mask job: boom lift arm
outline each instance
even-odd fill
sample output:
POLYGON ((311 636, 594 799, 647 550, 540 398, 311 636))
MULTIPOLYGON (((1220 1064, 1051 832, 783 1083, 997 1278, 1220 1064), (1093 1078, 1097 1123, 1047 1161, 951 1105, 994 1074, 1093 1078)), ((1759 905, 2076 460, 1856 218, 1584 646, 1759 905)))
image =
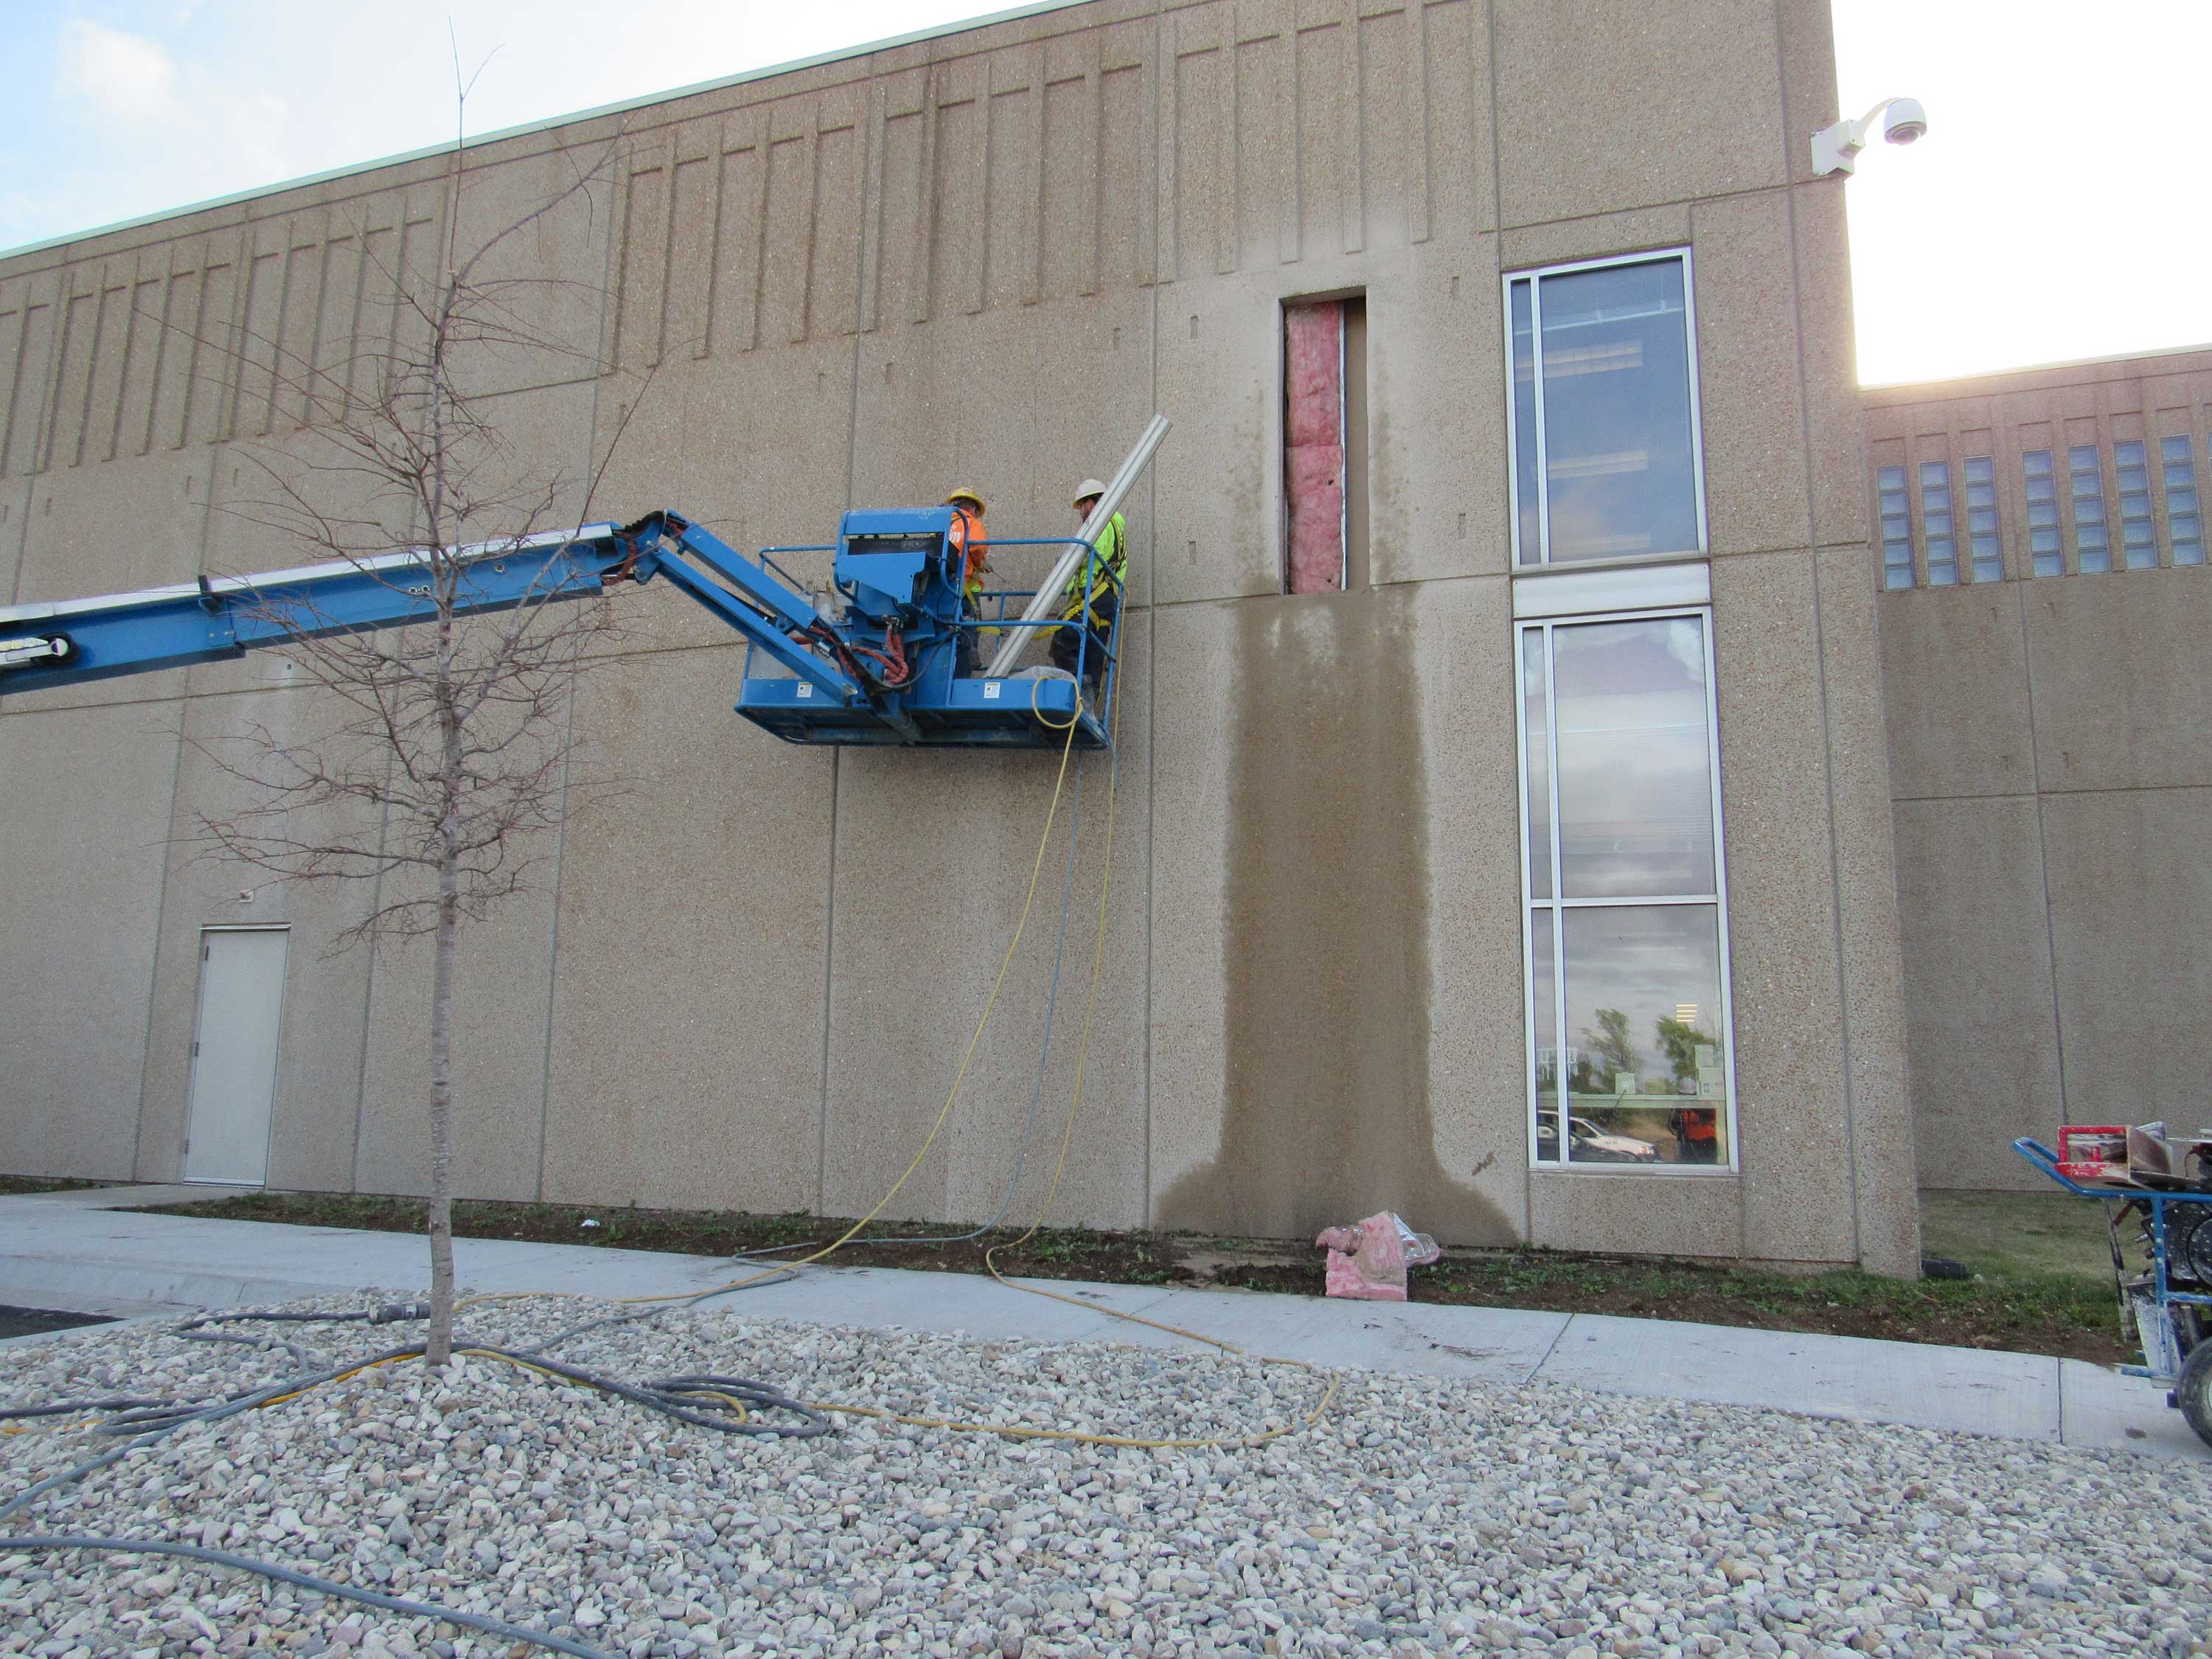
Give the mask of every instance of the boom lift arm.
MULTIPOLYGON (((97 598, 0 609, 0 691, 18 692, 229 659, 291 639, 413 624, 434 617, 430 556, 418 550, 241 577, 200 578, 196 583, 97 598)), ((781 666, 841 705, 866 701, 866 686, 817 643, 831 631, 811 602, 766 568, 675 514, 659 511, 625 527, 611 524, 458 549, 457 612, 475 614, 586 598, 623 580, 645 583, 660 575, 729 623, 781 666)))

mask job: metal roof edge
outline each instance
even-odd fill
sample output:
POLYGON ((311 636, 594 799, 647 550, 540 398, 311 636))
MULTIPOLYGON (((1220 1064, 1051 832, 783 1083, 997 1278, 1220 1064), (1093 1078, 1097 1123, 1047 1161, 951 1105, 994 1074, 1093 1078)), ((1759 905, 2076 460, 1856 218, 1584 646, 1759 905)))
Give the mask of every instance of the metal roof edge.
MULTIPOLYGON (((695 83, 501 129, 462 140, 462 149, 468 149, 848 59, 1089 3, 1091 0, 1033 0, 1030 3, 695 83)), ((453 146, 441 143, 268 184, 12 247, 0 248, 1 262, 167 221, 449 153, 453 146)))
POLYGON ((1862 383, 1858 388, 1863 396, 1936 391, 1964 384, 2011 377, 2128 363, 2196 354, 2212 353, 2212 341, 2144 348, 2136 350, 1963 372, 1935 379, 1862 383))

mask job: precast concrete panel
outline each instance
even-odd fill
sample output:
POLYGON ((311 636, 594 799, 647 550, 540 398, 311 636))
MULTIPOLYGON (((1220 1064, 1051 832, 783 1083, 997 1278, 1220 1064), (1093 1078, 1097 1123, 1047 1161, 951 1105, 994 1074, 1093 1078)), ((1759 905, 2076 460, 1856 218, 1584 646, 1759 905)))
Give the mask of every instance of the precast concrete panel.
POLYGON ((1727 852, 1735 1037, 1737 1134, 1744 1181, 1744 1249, 1757 1259, 1847 1261, 1856 1260, 1834 852, 1832 830, 1827 731, 1812 554, 1796 551, 1715 560, 1713 579, 1723 816, 1727 852))
MULTIPOLYGON (((27 481, 22 507, 22 553, 13 602, 20 604, 120 592, 191 580, 200 568, 214 451, 205 447, 42 473, 27 481)), ((158 702, 178 696, 186 684, 185 671, 172 671, 8 696, 10 708, 53 708, 158 702)))
MULTIPOLYGON (((179 702, 184 736, 168 834, 137 1154, 139 1179, 176 1180, 183 1166, 202 932, 205 927, 282 926, 291 929, 266 1177, 273 1187, 341 1191, 353 1185, 353 1146, 358 1118, 371 946, 341 937, 371 915, 376 890, 373 879, 293 884, 256 866, 214 855, 210 826, 258 827, 250 815, 269 798, 245 779, 270 743, 321 746, 345 714, 335 700, 303 684, 243 694, 198 696, 179 702)), ((347 811, 327 809, 292 819, 283 831, 305 842, 378 845, 379 814, 358 802, 347 811)))
POLYGON ((2058 1016, 2046 915, 2043 836, 2036 799, 2028 795, 1900 801, 1895 806, 1898 884, 1917 1163, 1921 1179, 1932 1188, 2033 1188, 2043 1179, 2010 1150, 2012 1138, 2028 1133, 2046 1140, 2063 1120, 2058 1016))
POLYGON ((1515 225, 1732 193, 1784 183, 1784 103, 1772 0, 1498 0, 1492 9, 1502 222, 1515 225))
MULTIPOLYGON (((2197 851, 2212 790, 2179 787, 2052 794, 2041 805, 2057 1004, 2063 1033, 2065 1121, 2137 1123, 2164 1120, 2180 1134, 2212 1127, 2203 1085, 2204 1058, 2212 1033, 2205 1012, 2212 985, 2203 943, 2212 931, 2212 866, 2197 851)), ((2029 1132, 2049 1141, 2058 1115, 2046 1097, 2029 1132)))
POLYGON ((1750 1174, 1668 1176, 1539 1170, 1530 1174, 1530 1243, 1540 1248, 1627 1254, 1727 1257, 1757 1254, 1744 1241, 1742 1191, 1758 1178, 1750 1174))
POLYGON ((2000 583, 1881 598, 1879 609, 1892 785, 1899 801, 2032 793, 2035 787, 2035 757, 2022 607, 2033 590, 2021 583, 2000 583))
POLYGON ((1376 583, 1504 573, 1510 554, 1504 471, 1490 463, 1506 453, 1504 407, 1498 389, 1504 354, 1494 237, 1486 237, 1449 246, 1425 246, 1381 272, 1367 289, 1369 569, 1376 583))
MULTIPOLYGON (((1520 839, 1510 585, 1503 577, 1425 584, 1412 592, 1423 616, 1412 647, 1427 769, 1425 860, 1429 874, 1427 1082, 1431 1146, 1437 1167, 1477 1195, 1481 1208, 1458 1224, 1471 1230, 1460 1243, 1513 1243, 1528 1237, 1529 1136, 1526 1048, 1522 1031, 1521 876, 1514 849, 1520 839)), ((1407 1212, 1415 1227, 1431 1231, 1431 1218, 1407 1212)))
POLYGON ((2212 637, 2212 586, 2201 569, 2168 568, 2116 572, 2112 579, 2046 581, 2021 587, 2027 658, 2032 682, 2038 781, 2045 791, 2066 792, 2198 787, 2212 784, 2212 675, 2205 672, 2204 641, 2212 637))
POLYGON ((168 807, 177 763, 174 705, 133 703, 16 713, 14 698, 0 721, 0 775, 9 779, 9 926, 0 933, 0 960, 9 992, 0 1001, 0 1048, 9 1058, 0 1085, 0 1161, 11 1171, 129 1179, 132 1170, 168 807))
POLYGON ((1863 547, 1822 548, 1814 555, 1838 934, 1858 1261, 1869 1271, 1911 1278, 1921 1261, 1913 1135, 1890 775, 1885 732, 1875 597, 1867 582, 1863 547))
POLYGON ((1788 192, 1774 190, 1695 204, 1692 210, 1698 397, 1710 549, 1717 555, 1807 546, 1812 538, 1797 312, 1791 265, 1791 228, 1788 192))
POLYGON ((538 1195, 549 1200, 774 1211, 815 1201, 818 1176, 823 998, 834 757, 784 744, 729 714, 744 648, 727 645, 628 655, 595 665, 581 680, 576 712, 578 812, 562 830, 558 923, 543 1172, 538 1195), (594 776, 613 786, 594 804, 583 783, 594 776))
POLYGON ((1233 649, 1236 606, 1224 602, 1160 606, 1153 612, 1152 896, 1149 955, 1148 1214, 1156 1225, 1167 1220, 1162 1199, 1216 1158, 1222 1138, 1233 1066, 1226 1042, 1230 934, 1227 878, 1232 830, 1231 797, 1235 754, 1233 732, 1224 716, 1220 671, 1233 649))

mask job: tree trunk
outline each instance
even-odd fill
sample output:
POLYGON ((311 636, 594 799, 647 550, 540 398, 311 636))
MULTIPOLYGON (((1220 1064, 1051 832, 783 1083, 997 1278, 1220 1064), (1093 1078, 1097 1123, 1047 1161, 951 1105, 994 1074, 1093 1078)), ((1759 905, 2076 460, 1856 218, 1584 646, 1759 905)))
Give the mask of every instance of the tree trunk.
POLYGON ((441 860, 440 906, 434 939, 434 980, 431 1013, 431 1074, 429 1131, 431 1158, 428 1226, 431 1260, 431 1310, 425 1362, 430 1366, 443 1366, 450 1355, 453 1326, 454 1273, 452 1237, 452 1176, 453 1146, 450 1048, 453 978, 459 915, 455 876, 450 860, 441 860))

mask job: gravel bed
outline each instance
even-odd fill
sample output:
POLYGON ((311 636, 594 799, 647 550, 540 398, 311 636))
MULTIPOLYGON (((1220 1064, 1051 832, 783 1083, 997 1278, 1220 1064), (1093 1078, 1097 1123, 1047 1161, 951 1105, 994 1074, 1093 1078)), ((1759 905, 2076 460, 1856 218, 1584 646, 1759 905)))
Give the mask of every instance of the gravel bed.
MULTIPOLYGON (((1352 1372, 1324 1424, 1252 1449, 1142 1451, 958 1433, 840 1417, 834 1437, 765 1442, 714 1432, 493 1363, 471 1359, 434 1378, 416 1363, 385 1368, 216 1425, 188 1427, 0 1522, 0 1532, 94 1534, 204 1543, 397 1595, 468 1609, 628 1655, 1395 1654, 1516 1650, 1569 1658, 1711 1653, 2212 1654, 2212 1466, 1723 1407, 1352 1372)), ((560 1346, 559 1358, 636 1381, 696 1370, 745 1375, 801 1398, 1138 1435, 1243 1433, 1296 1419, 1319 1396, 1320 1374, 1226 1357, 1096 1344, 1046 1346, 760 1322, 726 1304, 592 1333, 560 1346)), ((506 1642, 172 1559, 0 1552, 0 1654, 499 1654, 506 1642)), ((0 1398, 15 1403, 104 1393, 196 1397, 295 1373, 283 1350, 206 1346, 143 1324, 70 1343, 0 1352, 0 1398)), ((0 1495, 112 1445, 72 1419, 0 1439, 0 1495)), ((477 1338, 520 1347, 611 1310, 574 1300, 493 1305, 464 1316, 477 1338)), ((420 1327, 283 1326, 283 1337, 337 1361, 408 1341, 420 1327)))

